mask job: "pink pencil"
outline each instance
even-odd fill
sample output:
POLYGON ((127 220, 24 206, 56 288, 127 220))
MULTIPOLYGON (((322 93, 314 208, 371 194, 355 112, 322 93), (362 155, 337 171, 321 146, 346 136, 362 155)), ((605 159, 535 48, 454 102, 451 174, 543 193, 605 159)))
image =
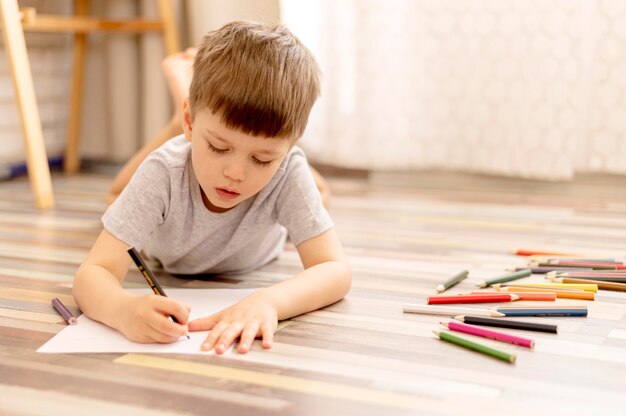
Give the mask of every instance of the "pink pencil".
POLYGON ((441 321, 440 323, 450 329, 450 330, 473 335, 504 342, 529 348, 534 348, 534 340, 517 336, 491 330, 489 330, 479 327, 458 322, 452 321, 447 323, 441 321))

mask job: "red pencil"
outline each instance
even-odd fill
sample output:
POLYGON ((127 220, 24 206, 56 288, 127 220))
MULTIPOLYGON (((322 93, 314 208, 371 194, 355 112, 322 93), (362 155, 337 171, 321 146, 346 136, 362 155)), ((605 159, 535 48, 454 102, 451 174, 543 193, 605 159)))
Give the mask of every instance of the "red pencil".
MULTIPOLYGON (((511 293, 516 294, 519 298, 519 300, 538 301, 555 301, 556 297, 556 293, 552 292, 516 292, 512 291, 511 293)), ((476 291, 469 293, 473 295, 476 294, 497 293, 499 292, 483 292, 476 291)))
POLYGON ((447 304, 470 303, 482 303, 505 302, 511 302, 519 299, 519 295, 508 293, 492 293, 487 294, 480 294, 440 296, 431 296, 427 298, 428 304, 447 304))

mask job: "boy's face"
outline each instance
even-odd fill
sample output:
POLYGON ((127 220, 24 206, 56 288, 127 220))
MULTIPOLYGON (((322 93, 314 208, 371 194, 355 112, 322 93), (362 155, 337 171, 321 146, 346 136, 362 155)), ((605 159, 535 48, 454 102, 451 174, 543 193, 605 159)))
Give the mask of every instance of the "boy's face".
POLYGON ((185 136, 192 144, 192 161, 194 172, 201 187, 204 204, 210 211, 219 213, 227 211, 247 199, 255 195, 270 181, 291 148, 291 141, 287 139, 278 139, 253 136, 227 128, 221 121, 220 114, 213 114, 208 108, 198 109, 192 123, 189 103, 186 99, 183 109, 183 128, 185 136))

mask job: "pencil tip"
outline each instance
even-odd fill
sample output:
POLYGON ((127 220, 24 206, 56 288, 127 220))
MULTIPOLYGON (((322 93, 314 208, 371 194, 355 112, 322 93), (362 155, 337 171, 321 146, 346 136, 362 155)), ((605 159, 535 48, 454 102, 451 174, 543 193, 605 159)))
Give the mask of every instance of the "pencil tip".
POLYGON ((442 292, 446 289, 445 288, 444 286, 440 284, 437 288, 437 292, 441 293, 442 292))
POLYGON ((464 321, 465 316, 463 315, 458 315, 460 316, 456 316, 453 318, 462 322, 464 321))

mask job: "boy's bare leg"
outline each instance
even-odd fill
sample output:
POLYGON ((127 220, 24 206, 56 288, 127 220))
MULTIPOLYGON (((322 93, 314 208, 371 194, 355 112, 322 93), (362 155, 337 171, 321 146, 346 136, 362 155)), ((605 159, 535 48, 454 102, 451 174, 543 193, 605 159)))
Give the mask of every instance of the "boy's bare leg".
MULTIPOLYGON (((144 159, 153 151, 157 149, 167 141, 172 138, 183 133, 181 122, 182 104, 188 94, 193 72, 193 60, 197 52, 196 48, 189 48, 183 52, 170 55, 163 60, 161 65, 169 87, 176 109, 174 115, 168 124, 148 143, 137 152, 123 167, 117 174, 107 197, 107 203, 111 204, 120 194, 144 159)), ((319 172, 309 165, 312 174, 322 199, 324 206, 328 207, 330 196, 330 191, 326 181, 319 172)))
POLYGON ((149 142, 136 153, 123 167, 117 174, 107 197, 107 203, 112 203, 122 191, 144 159, 153 151, 170 139, 183 133, 181 122, 182 106, 183 100, 187 97, 192 77, 193 60, 196 53, 196 48, 190 48, 185 51, 168 56, 162 61, 161 65, 169 87, 176 109, 174 115, 167 125, 149 142))

